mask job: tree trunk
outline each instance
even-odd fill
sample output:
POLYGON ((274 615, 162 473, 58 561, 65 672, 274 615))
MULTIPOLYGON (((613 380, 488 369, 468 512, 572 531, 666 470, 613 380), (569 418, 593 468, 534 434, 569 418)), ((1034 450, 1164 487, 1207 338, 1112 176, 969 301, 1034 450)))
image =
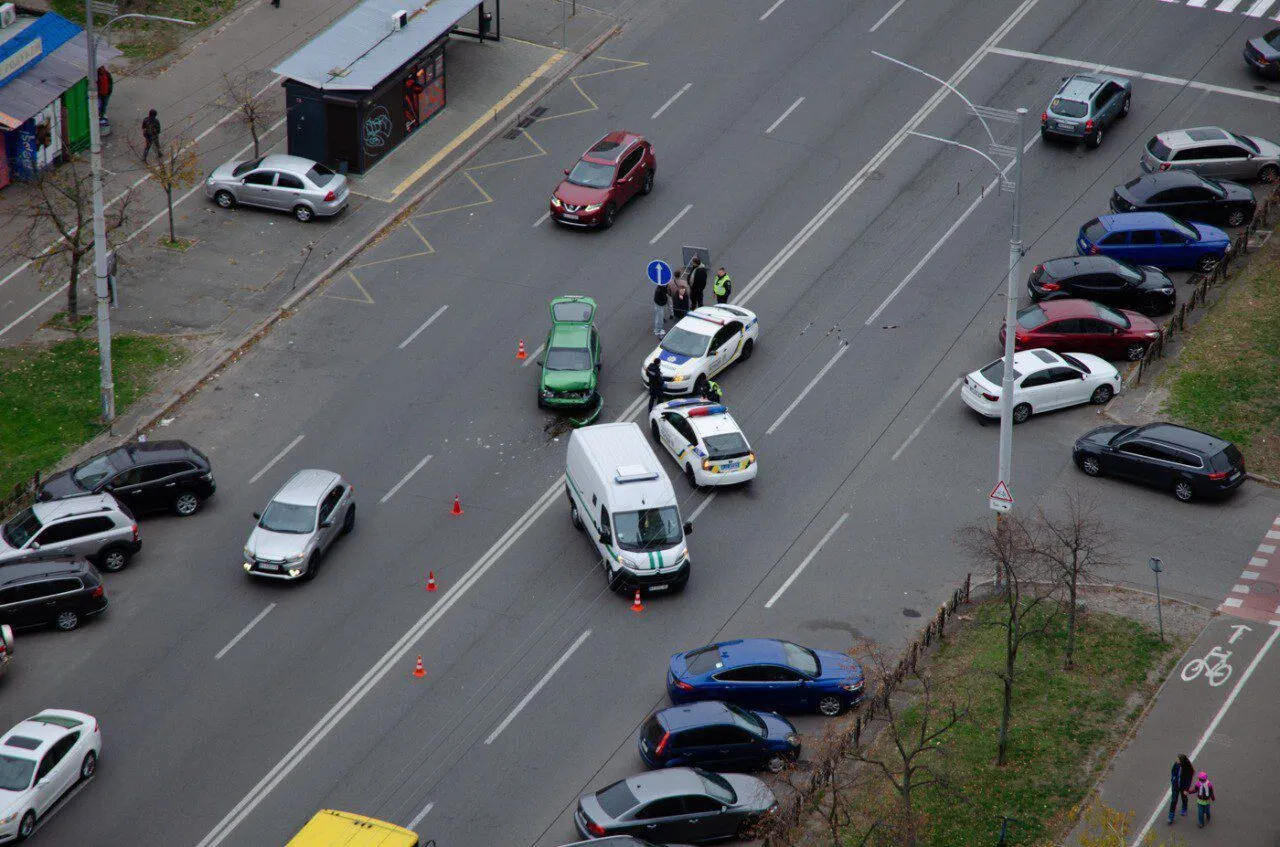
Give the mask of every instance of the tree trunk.
POLYGON ((253 141, 254 157, 256 159, 260 157, 259 146, 260 143, 258 129, 256 121, 251 119, 249 122, 249 127, 253 141))
POLYGON ((1074 571, 1068 584, 1069 594, 1068 627, 1064 669, 1071 670, 1074 666, 1074 648, 1076 628, 1077 596, 1078 590, 1077 575, 1074 571))
POLYGON ((1003 698, 996 764, 1001 767, 1006 763, 1009 731, 1011 719, 1014 674, 1018 645, 1017 634, 1018 620, 1017 616, 1020 612, 1016 605, 1010 604, 1010 617, 1006 630, 1006 664, 1003 676, 1003 698))
POLYGON ((904 842, 905 847, 916 847, 917 843, 916 823, 914 817, 912 795, 912 768, 908 765, 904 770, 900 794, 902 799, 905 824, 904 842))
POLYGON ((81 255, 72 248, 69 265, 70 276, 67 293, 67 314, 70 325, 74 327, 78 317, 78 286, 81 255))
POLYGON ((176 244, 176 237, 174 231, 174 220, 172 196, 172 189, 170 186, 166 191, 168 214, 169 231, 170 239, 170 244, 176 244))

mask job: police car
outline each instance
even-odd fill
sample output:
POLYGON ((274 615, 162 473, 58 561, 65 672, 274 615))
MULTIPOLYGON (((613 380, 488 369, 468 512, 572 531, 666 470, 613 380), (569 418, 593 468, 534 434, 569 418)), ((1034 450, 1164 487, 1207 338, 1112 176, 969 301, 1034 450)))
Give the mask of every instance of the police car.
POLYGON ((650 429, 654 437, 674 458, 691 484, 698 486, 721 486, 748 482, 756 476, 758 465, 756 457, 732 416, 723 405, 700 399, 681 399, 659 404, 650 412, 650 429))
POLYGON ((702 307, 690 312, 665 334, 661 342, 645 359, 641 366, 641 380, 647 386, 649 380, 645 369, 656 356, 660 359, 665 393, 669 395, 701 394, 706 382, 733 362, 750 358, 759 331, 756 314, 738 306, 723 304, 702 307))

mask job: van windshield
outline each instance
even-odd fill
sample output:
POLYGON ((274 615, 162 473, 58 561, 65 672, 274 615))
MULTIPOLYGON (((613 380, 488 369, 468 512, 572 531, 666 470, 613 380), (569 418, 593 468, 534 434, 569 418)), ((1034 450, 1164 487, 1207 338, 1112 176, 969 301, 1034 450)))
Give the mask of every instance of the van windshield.
POLYGON ((615 513, 613 517, 616 531, 616 541, 621 548, 628 551, 639 552, 668 548, 680 542, 683 536, 677 508, 673 505, 658 508, 627 512, 615 513))

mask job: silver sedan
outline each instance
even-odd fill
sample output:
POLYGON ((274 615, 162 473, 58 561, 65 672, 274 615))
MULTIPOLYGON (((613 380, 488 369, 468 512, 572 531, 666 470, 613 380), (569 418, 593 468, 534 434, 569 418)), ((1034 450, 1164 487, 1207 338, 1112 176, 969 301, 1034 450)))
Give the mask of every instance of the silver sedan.
POLYGON ((309 222, 315 217, 329 217, 337 214, 346 207, 350 194, 346 177, 317 162, 300 157, 276 154, 241 162, 227 162, 215 169, 205 181, 205 195, 226 210, 240 204, 291 212, 300 222, 309 222))

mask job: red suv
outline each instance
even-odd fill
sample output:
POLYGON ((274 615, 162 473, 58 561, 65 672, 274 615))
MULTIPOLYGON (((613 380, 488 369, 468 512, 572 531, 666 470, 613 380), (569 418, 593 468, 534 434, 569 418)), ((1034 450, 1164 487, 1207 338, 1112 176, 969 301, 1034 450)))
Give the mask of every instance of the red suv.
POLYGON ((618 209, 638 193, 649 194, 653 187, 656 168, 656 158, 651 144, 638 134, 625 131, 614 131, 605 136, 588 150, 571 170, 565 170, 566 177, 555 190, 550 201, 551 218, 566 225, 609 228, 612 224, 618 209))

